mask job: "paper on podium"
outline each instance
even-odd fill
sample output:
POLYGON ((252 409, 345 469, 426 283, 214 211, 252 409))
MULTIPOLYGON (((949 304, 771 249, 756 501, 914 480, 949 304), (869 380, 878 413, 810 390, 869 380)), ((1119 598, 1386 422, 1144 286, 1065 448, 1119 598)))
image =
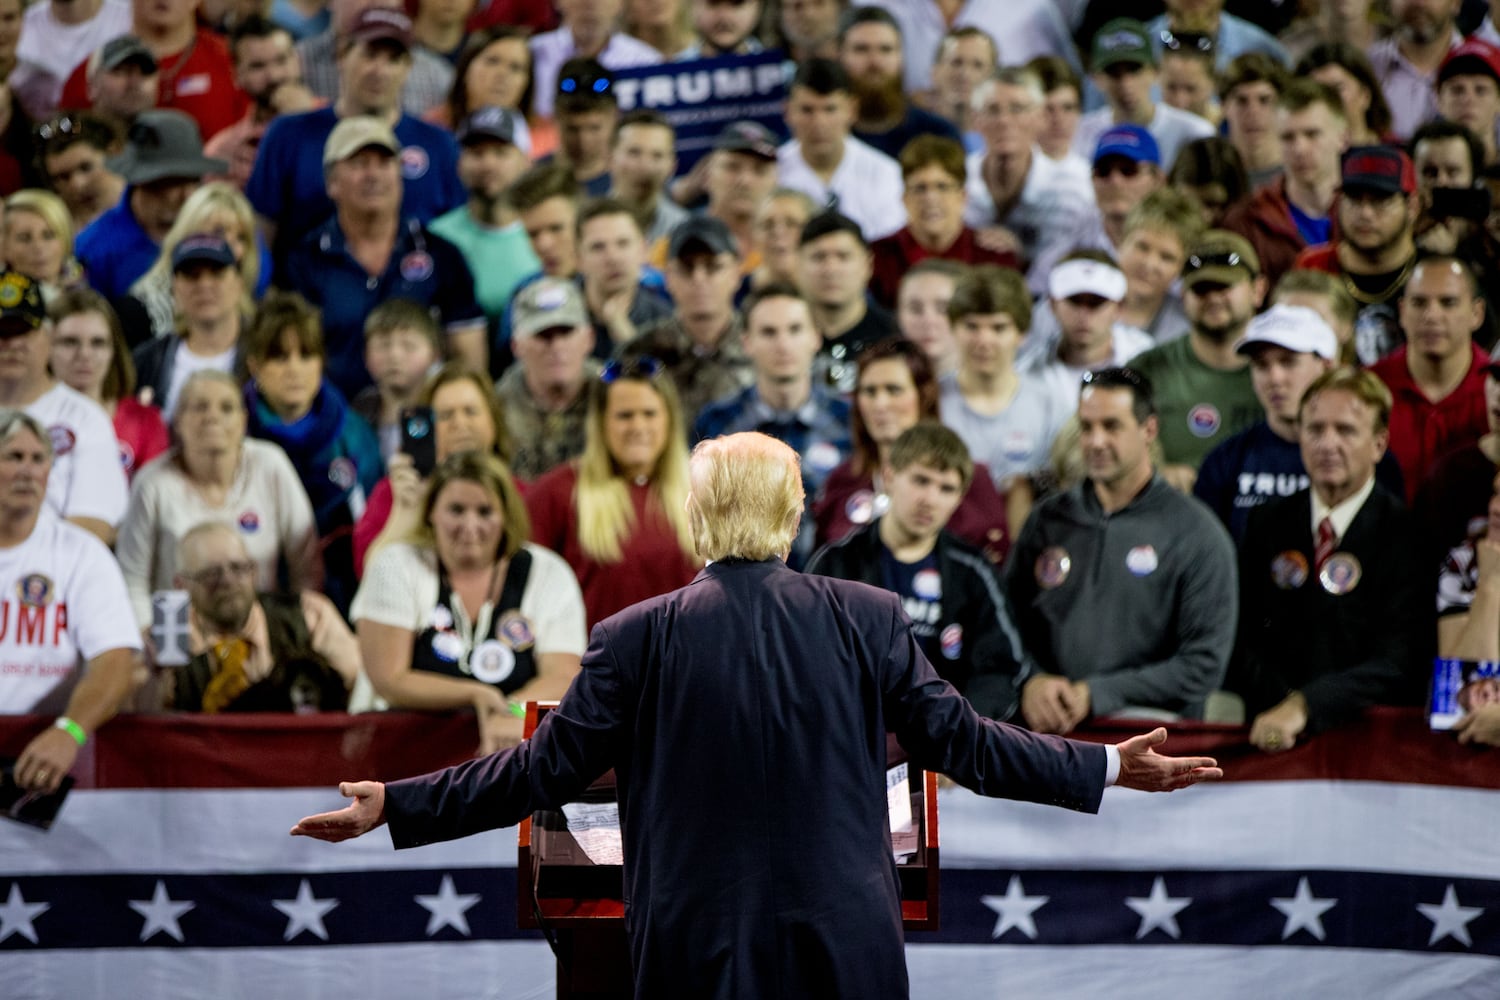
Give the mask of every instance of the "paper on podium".
POLYGON ((904 762, 887 770, 887 786, 889 821, 894 858, 898 863, 906 861, 916 853, 918 845, 917 832, 913 824, 910 796, 908 763, 904 762))
POLYGON ((591 861, 598 866, 621 865, 623 861, 623 849, 619 818, 618 804, 614 802, 604 803, 571 803, 563 805, 562 810, 567 820, 569 832, 591 861))

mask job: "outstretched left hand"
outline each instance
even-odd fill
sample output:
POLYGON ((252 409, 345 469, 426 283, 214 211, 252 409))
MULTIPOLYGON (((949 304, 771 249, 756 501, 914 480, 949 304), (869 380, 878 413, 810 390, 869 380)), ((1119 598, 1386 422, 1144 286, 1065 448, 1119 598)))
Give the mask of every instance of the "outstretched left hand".
POLYGON ((1156 753, 1155 747, 1165 743, 1168 733, 1163 727, 1117 744, 1120 758, 1120 770, 1116 782, 1118 786, 1152 792, 1177 790, 1203 781, 1223 778, 1223 773, 1215 759, 1207 757, 1171 757, 1156 753))
POLYGON ((343 809, 302 818, 290 831, 291 836, 305 836, 330 842, 338 842, 360 836, 385 823, 384 806, 385 788, 383 783, 372 781, 339 783, 340 794, 355 800, 343 809))

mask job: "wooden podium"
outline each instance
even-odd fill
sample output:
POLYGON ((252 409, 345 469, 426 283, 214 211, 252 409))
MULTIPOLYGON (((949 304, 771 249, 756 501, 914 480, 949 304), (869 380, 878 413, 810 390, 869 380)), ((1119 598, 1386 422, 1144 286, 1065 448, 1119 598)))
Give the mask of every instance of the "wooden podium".
MULTIPOLYGON (((623 876, 621 866, 594 864, 570 833, 562 813, 542 810, 519 823, 517 915, 519 927, 544 930, 558 955, 556 986, 558 1000, 627 1000, 633 996, 631 969, 624 929, 623 876)), ((916 850, 908 859, 897 863, 903 923, 908 930, 938 929, 939 859, 937 775, 919 770, 907 777, 916 850)), ((611 770, 589 787, 580 801, 602 803, 615 801, 615 776, 611 770)), ((528 703, 524 731, 528 738, 555 703, 528 703)), ((893 736, 887 735, 888 768, 908 762, 907 754, 893 736)))

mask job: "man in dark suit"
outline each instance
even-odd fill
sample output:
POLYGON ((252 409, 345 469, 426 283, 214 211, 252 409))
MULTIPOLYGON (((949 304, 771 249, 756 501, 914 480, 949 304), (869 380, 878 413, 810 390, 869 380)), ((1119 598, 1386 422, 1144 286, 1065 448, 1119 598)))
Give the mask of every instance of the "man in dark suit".
POLYGON ((1428 658, 1433 626, 1432 573, 1422 571, 1420 535, 1402 501, 1375 481, 1375 467, 1385 450, 1392 395, 1369 371, 1337 369, 1320 376, 1306 390, 1300 406, 1300 445, 1311 488, 1252 510, 1241 549, 1240 648, 1230 685, 1245 697, 1251 744, 1273 753, 1291 748, 1297 739, 1352 719, 1370 704, 1414 702, 1419 687, 1413 667, 1428 658))
POLYGON ((916 766, 939 771, 980 792, 1096 812, 1106 784, 1166 791, 1222 775, 1211 759, 1158 756, 1164 729, 1110 747, 1033 735, 980 717, 922 656, 897 596, 867 586, 791 572, 783 563, 804 506, 796 452, 765 434, 743 433, 706 441, 693 454, 688 514, 698 550, 710 563, 689 587, 634 606, 596 626, 579 676, 529 740, 509 750, 420 778, 340 785, 356 802, 342 810, 303 819, 291 832, 336 842, 389 822, 396 847, 417 846, 516 823, 535 810, 559 807, 611 766, 616 772, 624 848, 626 915, 637 997, 856 998, 907 996, 899 895, 888 830, 885 733, 895 732, 916 766))

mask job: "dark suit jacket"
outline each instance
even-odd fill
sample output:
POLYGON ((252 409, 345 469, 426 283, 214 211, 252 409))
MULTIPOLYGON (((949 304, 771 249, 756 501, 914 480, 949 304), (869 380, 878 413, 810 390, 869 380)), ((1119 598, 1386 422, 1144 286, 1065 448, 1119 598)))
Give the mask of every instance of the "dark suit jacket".
POLYGON ((918 766, 939 771, 980 792, 1096 812, 1102 796, 1105 764, 1103 747, 1035 735, 981 718, 923 659, 895 596, 868 586, 796 573, 779 561, 727 560, 709 565, 688 587, 625 610, 595 626, 579 677, 530 740, 513 749, 423 777, 390 783, 385 808, 396 847, 417 846, 515 823, 537 809, 559 807, 612 765, 616 769, 625 854, 626 921, 639 997, 878 999, 907 996, 898 885, 888 834, 885 732, 895 732, 918 766))
POLYGON ((1315 569, 1310 490, 1304 490, 1251 511, 1240 553, 1241 591, 1239 654, 1230 685, 1246 698, 1247 712, 1253 715, 1278 703, 1292 691, 1300 690, 1308 702, 1309 734, 1350 720, 1371 704, 1405 704, 1417 701, 1430 660, 1435 618, 1432 573, 1422 571, 1420 534, 1403 502, 1377 484, 1335 550, 1356 557, 1362 572, 1357 586, 1343 594, 1330 593, 1320 583, 1315 569), (1280 584, 1272 566, 1283 553, 1299 553, 1307 568, 1305 582, 1293 587, 1283 572, 1280 584))

